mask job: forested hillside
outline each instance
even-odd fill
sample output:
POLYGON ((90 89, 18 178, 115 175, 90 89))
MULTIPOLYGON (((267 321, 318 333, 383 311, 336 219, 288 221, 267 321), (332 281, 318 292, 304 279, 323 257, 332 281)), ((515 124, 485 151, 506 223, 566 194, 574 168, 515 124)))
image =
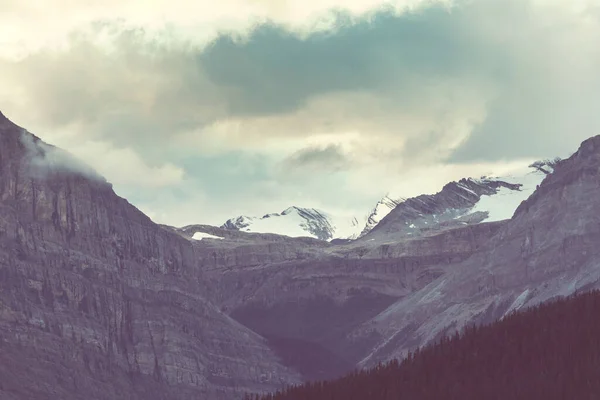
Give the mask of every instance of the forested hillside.
POLYGON ((249 395, 246 399, 273 400, 449 400, 487 399, 509 400, 600 399, 600 290, 558 300, 531 308, 524 312, 512 313, 502 320, 486 326, 470 327, 460 334, 445 338, 435 344, 416 351, 402 361, 393 361, 373 369, 354 373, 335 381, 310 383, 265 396, 249 395))

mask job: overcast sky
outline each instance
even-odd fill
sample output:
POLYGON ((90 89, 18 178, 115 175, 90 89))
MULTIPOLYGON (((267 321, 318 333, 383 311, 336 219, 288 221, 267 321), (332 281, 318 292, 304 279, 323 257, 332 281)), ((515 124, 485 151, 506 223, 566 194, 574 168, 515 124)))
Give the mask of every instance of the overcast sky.
POLYGON ((438 191, 448 180, 491 173, 502 174, 531 160, 569 154, 587 137, 600 133, 600 0, 458 0, 452 1, 384 0, 44 0, 1 0, 0 5, 0 109, 7 117, 41 137, 83 159, 115 185, 115 190, 159 222, 180 225, 192 223, 222 224, 228 217, 280 211, 291 205, 319 208, 329 212, 363 216, 386 191, 405 196, 438 191))

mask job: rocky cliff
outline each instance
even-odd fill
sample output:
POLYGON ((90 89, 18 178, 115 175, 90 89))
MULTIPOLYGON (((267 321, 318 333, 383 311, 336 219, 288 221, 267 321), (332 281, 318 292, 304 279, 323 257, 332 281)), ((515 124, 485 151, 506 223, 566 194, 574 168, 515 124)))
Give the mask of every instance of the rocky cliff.
POLYGON ((280 364, 279 359, 269 348, 265 339, 233 320, 207 299, 207 282, 202 270, 202 253, 190 239, 157 225, 115 193, 106 181, 65 153, 44 143, 0 115, 0 399, 190 399, 235 398, 237 393, 249 390, 266 390, 297 381, 298 375, 280 364))

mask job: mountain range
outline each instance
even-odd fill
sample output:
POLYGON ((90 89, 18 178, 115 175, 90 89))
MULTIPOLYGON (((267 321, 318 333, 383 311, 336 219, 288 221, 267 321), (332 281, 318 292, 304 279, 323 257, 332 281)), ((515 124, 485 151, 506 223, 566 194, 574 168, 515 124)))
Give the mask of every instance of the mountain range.
POLYGON ((421 196, 409 199, 398 196, 385 195, 368 213, 361 217, 353 217, 341 216, 312 208, 290 207, 279 213, 270 213, 260 217, 240 216, 227 220, 221 227, 226 229, 247 232, 271 233, 295 237, 307 236, 329 241, 355 240, 366 235, 379 225, 378 230, 388 224, 395 225, 386 232, 403 232, 410 235, 415 230, 443 225, 456 225, 486 221, 495 221, 510 218, 520 203, 529 196, 560 159, 555 159, 538 161, 507 176, 497 177, 466 178, 446 185, 440 192, 432 196, 421 196), (400 205, 400 209, 412 209, 412 215, 401 217, 402 221, 406 226, 399 227, 388 218, 384 224, 379 223, 400 205))
POLYGON ((467 178, 446 184, 438 193, 383 202, 371 223, 368 217, 347 236, 322 212, 293 207, 267 218, 242 219, 220 227, 197 224, 182 227, 160 226, 114 192, 109 182, 65 152, 48 144, 0 115, 0 399, 238 399, 248 392, 262 393, 305 381, 335 378, 357 368, 373 366, 391 360, 472 324, 489 323, 513 312, 559 297, 600 287, 600 214, 600 135, 587 140, 567 159, 538 162, 512 177, 467 178), (263 230, 268 222, 289 220, 297 238, 263 230))

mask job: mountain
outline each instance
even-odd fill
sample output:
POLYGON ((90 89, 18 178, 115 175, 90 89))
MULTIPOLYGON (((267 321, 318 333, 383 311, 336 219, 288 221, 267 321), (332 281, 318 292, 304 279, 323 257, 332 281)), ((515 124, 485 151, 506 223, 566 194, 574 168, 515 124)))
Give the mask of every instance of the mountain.
POLYGON ((337 217, 317 209, 292 206, 279 213, 275 213, 267 214, 261 217, 255 217, 241 216, 227 220, 222 226, 222 228, 247 232, 267 233, 271 233, 295 237, 309 236, 322 240, 330 240, 335 238, 348 239, 356 238, 360 234, 362 227, 356 218, 337 217))
POLYGON ((598 398, 600 394, 600 382, 597 378, 600 349, 600 324, 597 317, 600 312, 600 293, 597 291, 551 302, 519 313, 512 313, 500 321, 484 326, 471 326, 459 335, 447 338, 417 351, 405 359, 348 375, 338 380, 289 388, 277 394, 246 398, 261 400, 334 400, 401 399, 424 400, 433 399, 550 400, 598 398))
POLYGON ((386 216, 401 203, 403 199, 392 199, 389 194, 386 194, 375 206, 368 215, 365 222, 364 227, 359 236, 363 236, 369 232, 386 216))
POLYGON ((530 304, 534 292, 540 296, 532 304, 589 287, 598 273, 589 260, 600 260, 600 255, 586 237, 594 241, 596 213, 598 184, 593 182, 571 182, 560 177, 581 168, 600 167, 600 144, 596 153, 584 150, 600 141, 597 137, 584 142, 580 150, 567 160, 536 163, 545 171, 533 166, 514 176, 523 182, 510 181, 511 177, 466 179, 446 185, 438 194, 422 196, 402 202, 369 233, 361 238, 341 245, 325 245, 310 255, 303 251, 297 259, 284 262, 256 262, 250 267, 222 265, 228 273, 215 272, 211 277, 219 294, 219 307, 239 322, 268 339, 271 347, 288 366, 301 372, 305 380, 333 379, 357 367, 370 367, 397 357, 402 358, 409 351, 469 323, 489 322, 500 318, 508 311, 530 304), (504 194, 527 199, 519 205, 516 199, 510 207, 482 211, 474 208, 484 200, 504 194), (539 260, 525 250, 543 234, 531 233, 537 229, 557 235, 533 253, 540 255, 547 253, 557 271, 544 266, 546 258, 539 260), (534 198, 545 198, 548 189, 554 187, 557 194, 542 203, 547 211, 522 214, 534 198), (533 270, 534 266, 541 274, 533 280, 526 279, 524 272, 533 270), (331 362, 327 364, 314 362, 318 355, 326 353, 331 362), (410 228, 410 221, 424 221, 418 230, 410 228), (574 268, 580 268, 578 277, 564 277, 567 272, 574 273, 574 268), (439 218, 449 208, 451 218, 439 218), (543 295, 537 287, 547 287, 543 295), (560 249, 568 249, 567 255, 560 253, 560 249), (519 277, 509 284, 510 276, 519 277), (573 227, 566 231, 562 225, 573 227))
POLYGON ((440 230, 465 225, 510 219, 520 203, 528 198, 547 175, 551 174, 555 165, 560 160, 539 161, 510 175, 499 177, 466 178, 446 184, 441 191, 432 195, 422 195, 412 198, 402 200, 375 226, 362 235, 367 238, 382 236, 399 238, 410 235, 417 235, 435 230, 440 230))
MULTIPOLYGON (((350 334, 354 338, 378 336, 378 344, 359 364, 363 366, 375 365, 380 361, 405 355, 410 349, 429 343, 444 334, 458 330, 468 324, 486 322, 500 318, 513 310, 538 304, 556 297, 600 287, 600 250, 597 245, 600 238, 600 216, 596 211, 599 206, 600 192, 600 135, 583 142, 575 154, 557 163, 552 174, 548 174, 531 196, 521 203, 510 220, 506 221, 485 243, 466 259, 440 271, 438 276, 423 287, 403 297, 350 334)), ((387 249, 391 255, 397 250, 387 249)))
MULTIPOLYGON (((472 323, 489 323, 516 309, 532 306, 553 298, 598 287, 600 276, 600 213, 600 135, 583 142, 578 151, 566 160, 538 163, 516 177, 466 179, 447 184, 439 193, 402 200, 368 234, 340 245, 312 237, 294 237, 195 224, 180 228, 158 225, 114 192, 108 182, 74 158, 0 117, 0 366, 0 386, 0 399, 213 399, 236 400, 245 392, 265 392, 303 381, 336 378, 359 367, 370 367, 393 358, 402 358, 407 352, 472 323), (489 202, 502 196, 513 199, 510 207, 496 208, 505 201, 489 202)), ((304 213, 295 208, 267 219, 309 216, 317 221, 317 213, 304 213)), ((325 223, 311 227, 317 233, 325 223)))
POLYGON ((202 265, 212 259, 215 248, 206 240, 194 240, 180 232, 157 225, 125 200, 116 195, 107 181, 65 152, 49 145, 14 124, 0 113, 0 398, 8 400, 19 399, 208 399, 235 398, 240 391, 274 389, 288 383, 298 382, 299 374, 283 365, 262 337, 229 317, 211 301, 211 283, 204 274, 202 265))

